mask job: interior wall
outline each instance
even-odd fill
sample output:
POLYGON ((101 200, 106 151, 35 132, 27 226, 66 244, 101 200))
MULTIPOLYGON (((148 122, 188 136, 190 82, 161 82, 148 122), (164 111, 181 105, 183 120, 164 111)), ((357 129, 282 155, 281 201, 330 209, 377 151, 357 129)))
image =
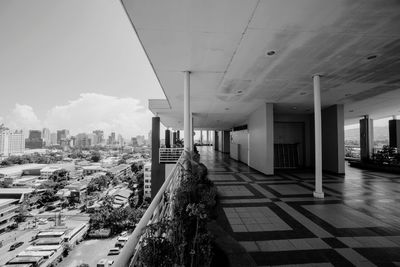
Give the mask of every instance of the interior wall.
POLYGON ((273 136, 274 132, 273 128, 274 124, 273 103, 266 103, 249 115, 248 122, 248 128, 250 136, 250 154, 249 166, 265 174, 270 175, 274 174, 274 143, 273 145, 274 138, 273 136))
POLYGON ((305 155, 305 143, 304 126, 304 122, 274 122, 274 144, 297 144, 298 158, 298 163, 300 167, 304 167, 305 155))
MULTIPOLYGON (((313 166, 312 156, 313 150, 312 142, 314 142, 314 138, 312 132, 312 121, 310 115, 302 115, 280 114, 274 114, 274 123, 302 124, 304 129, 303 138, 303 145, 302 149, 303 159, 302 166, 309 167, 313 166)), ((291 141, 295 142, 301 140, 297 137, 293 136, 291 132, 283 132, 284 129, 274 129, 275 134, 274 135, 274 142, 276 143, 279 141, 291 141)))
POLYGON ((248 134, 249 136, 248 130, 241 130, 239 131, 234 131, 230 132, 231 137, 230 148, 230 157, 234 159, 242 162, 246 164, 248 164, 248 134))

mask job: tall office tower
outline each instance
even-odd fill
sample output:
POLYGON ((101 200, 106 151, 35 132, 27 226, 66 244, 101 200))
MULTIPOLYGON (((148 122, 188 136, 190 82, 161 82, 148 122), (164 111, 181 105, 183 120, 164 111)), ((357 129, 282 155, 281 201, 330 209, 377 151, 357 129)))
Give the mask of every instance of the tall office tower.
POLYGON ((148 138, 147 143, 150 147, 151 145, 152 135, 152 131, 150 130, 148 134, 148 138))
POLYGON ((57 145, 57 133, 51 133, 50 136, 50 144, 53 145, 57 145))
POLYGON ((31 149, 38 149, 43 147, 43 145, 42 132, 39 130, 30 130, 29 132, 29 136, 26 140, 25 138, 25 147, 31 149))
POLYGON ((115 132, 112 132, 108 139, 108 144, 111 145, 115 144, 116 142, 116 136, 115 132))
POLYGON ((75 136, 75 147, 84 148, 89 148, 91 145, 91 141, 86 133, 80 133, 75 136))
POLYGON ((133 147, 137 147, 138 146, 138 142, 137 137, 132 137, 131 139, 131 143, 133 147))
POLYGON ((90 134, 87 134, 88 139, 90 140, 90 144, 91 146, 95 146, 95 145, 99 144, 99 142, 98 135, 97 135, 93 133, 88 133, 90 134))
POLYGON ((44 144, 44 146, 48 146, 51 145, 51 133, 49 129, 47 128, 43 128, 42 131, 42 137, 44 144))
POLYGON ((136 135, 137 145, 140 146, 141 146, 145 144, 145 137, 142 135, 138 135, 137 137, 136 135))
POLYGON ((97 137, 97 142, 98 144, 102 144, 104 141, 104 131, 100 130, 95 130, 94 132, 93 130, 93 135, 94 133, 97 137))
POLYGON ((58 130, 57 133, 57 143, 60 144, 61 144, 62 141, 66 141, 69 137, 69 130, 65 129, 61 130, 58 130))
POLYGON ((9 156, 15 154, 24 153, 25 149, 25 139, 22 130, 13 132, 8 129, 1 126, 0 129, 0 155, 3 156, 9 156))
POLYGON ((120 133, 118 136, 118 138, 117 142, 118 146, 124 146, 124 139, 120 133))

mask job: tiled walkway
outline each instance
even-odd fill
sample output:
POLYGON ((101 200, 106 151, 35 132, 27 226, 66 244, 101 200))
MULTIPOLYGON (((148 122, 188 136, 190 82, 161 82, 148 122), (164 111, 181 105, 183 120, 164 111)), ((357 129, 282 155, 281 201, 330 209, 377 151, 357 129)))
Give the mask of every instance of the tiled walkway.
POLYGON ((228 232, 247 250, 258 266, 282 265, 289 266, 400 266, 400 175, 363 171, 348 167, 345 178, 328 174, 324 174, 324 184, 325 200, 317 200, 312 197, 314 178, 312 173, 302 171, 280 172, 273 176, 265 176, 249 168, 244 164, 229 159, 226 155, 213 151, 213 147, 200 147, 201 161, 208 167, 210 179, 214 181, 219 191, 220 199, 218 222, 223 229, 228 232))

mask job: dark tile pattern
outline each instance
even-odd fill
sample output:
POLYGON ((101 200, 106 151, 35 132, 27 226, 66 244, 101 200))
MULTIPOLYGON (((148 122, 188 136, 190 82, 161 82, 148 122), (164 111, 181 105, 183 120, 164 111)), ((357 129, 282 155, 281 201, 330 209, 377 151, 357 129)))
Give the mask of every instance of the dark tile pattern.
POLYGON ((237 161, 230 159, 227 155, 213 151, 212 147, 200 147, 201 160, 208 167, 210 176, 220 192, 217 221, 223 229, 232 235, 248 252, 259 266, 281 265, 320 266, 398 266, 400 259, 400 179, 398 175, 371 172, 346 167, 346 175, 338 176, 331 174, 323 174, 324 200, 313 199, 314 177, 312 171, 293 170, 285 172, 281 171, 273 176, 266 176, 237 161))

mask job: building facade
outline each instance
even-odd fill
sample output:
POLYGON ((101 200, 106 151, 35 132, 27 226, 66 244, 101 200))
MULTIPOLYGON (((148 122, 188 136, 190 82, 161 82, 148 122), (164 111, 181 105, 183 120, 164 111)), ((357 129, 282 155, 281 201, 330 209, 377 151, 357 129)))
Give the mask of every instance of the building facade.
POLYGON ((2 156, 7 157, 11 155, 24 153, 25 149, 25 140, 24 135, 22 131, 12 131, 2 128, 4 129, 0 129, 0 156, 2 156))

